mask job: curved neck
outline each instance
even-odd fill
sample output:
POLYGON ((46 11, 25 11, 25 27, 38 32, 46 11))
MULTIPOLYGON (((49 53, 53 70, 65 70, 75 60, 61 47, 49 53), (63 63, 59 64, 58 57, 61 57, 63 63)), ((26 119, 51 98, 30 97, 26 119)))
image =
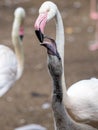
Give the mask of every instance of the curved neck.
POLYGON ((22 41, 20 39, 19 35, 19 31, 21 24, 21 23, 20 19, 16 19, 16 17, 13 24, 12 33, 12 42, 14 46, 15 51, 18 64, 17 69, 17 78, 18 80, 21 76, 23 72, 24 66, 24 55, 22 41))
POLYGON ((56 39, 57 49, 61 57, 62 61, 62 70, 63 68, 62 73, 62 83, 64 96, 66 99, 64 99, 65 101, 67 98, 66 87, 65 79, 64 72, 64 45, 65 41, 64 36, 64 30, 62 18, 58 9, 57 12, 55 19, 56 17, 56 39))

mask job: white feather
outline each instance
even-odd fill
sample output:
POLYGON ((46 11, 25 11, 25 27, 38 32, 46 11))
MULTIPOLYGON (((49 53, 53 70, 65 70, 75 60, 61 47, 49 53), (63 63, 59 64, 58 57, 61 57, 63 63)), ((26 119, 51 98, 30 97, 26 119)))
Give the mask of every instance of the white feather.
POLYGON ((0 97, 4 95, 8 90, 13 83, 15 82, 17 75, 17 62, 16 57, 12 50, 9 48, 5 46, 1 45, 0 46, 0 97))
POLYGON ((98 121, 98 79, 94 78, 93 78, 86 80, 82 80, 74 84, 70 87, 69 88, 67 92, 68 95, 70 99, 70 103, 71 105, 70 109, 73 114, 76 118, 77 120, 81 120, 83 122, 89 122, 90 120, 97 121, 98 121))
POLYGON ((48 130, 46 128, 40 125, 36 124, 30 124, 28 125, 22 126, 18 128, 15 128, 15 130, 48 130))
POLYGON ((8 46, 0 45, 0 97, 4 95, 12 86, 15 81, 21 77, 23 70, 24 66, 23 68, 24 58, 23 51, 20 38, 19 37, 19 30, 22 23, 23 25, 23 21, 25 16, 25 12, 23 8, 20 7, 15 10, 15 19, 14 19, 12 32, 13 32, 12 38, 13 44, 15 48, 15 54, 10 48, 6 47, 8 46))

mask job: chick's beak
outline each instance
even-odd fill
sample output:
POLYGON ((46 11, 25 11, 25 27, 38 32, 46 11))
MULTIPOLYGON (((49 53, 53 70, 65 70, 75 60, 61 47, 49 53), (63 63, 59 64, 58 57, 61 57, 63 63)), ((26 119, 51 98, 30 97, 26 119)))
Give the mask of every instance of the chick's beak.
POLYGON ((47 18, 47 12, 43 13, 40 13, 36 21, 34 26, 36 35, 37 35, 37 37, 41 43, 44 41, 44 29, 46 24, 47 18))
POLYGON ((48 54, 52 55, 57 56, 60 61, 61 58, 57 50, 57 48, 55 40, 49 37, 45 36, 44 38, 47 40, 50 40, 48 41, 43 41, 43 43, 41 45, 45 47, 46 49, 47 47, 47 50, 48 54))

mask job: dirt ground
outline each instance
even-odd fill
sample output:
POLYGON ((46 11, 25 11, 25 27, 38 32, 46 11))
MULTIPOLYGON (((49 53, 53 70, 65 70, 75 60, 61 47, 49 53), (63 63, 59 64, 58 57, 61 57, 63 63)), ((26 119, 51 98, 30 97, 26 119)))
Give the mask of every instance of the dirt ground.
MULTIPOLYGON (((23 46, 24 46, 25 60, 25 67, 24 72, 20 80, 17 81, 6 95, 3 96, 0 100, 0 130, 13 130, 17 127, 33 123, 42 125, 48 129, 46 130, 54 130, 53 123, 53 118, 51 106, 46 108, 47 109, 43 108, 44 105, 51 104, 51 96, 52 82, 47 70, 47 56, 45 48, 40 47, 39 43, 35 35, 34 28, 34 23, 38 15, 38 10, 40 6, 45 0, 0 0, 0 44, 4 44, 8 46, 13 49, 14 49, 12 45, 11 38, 11 33, 13 18, 13 13, 16 8, 20 6, 24 7, 26 11, 25 30, 25 34, 23 46)), ((89 16, 90 8, 90 0, 51 0, 56 3, 61 13, 63 19, 65 32, 65 73, 66 83, 68 87, 74 83, 78 81, 83 79, 87 79, 91 77, 98 77, 98 52, 91 52, 87 49, 89 44, 93 43, 94 39, 95 29, 95 21, 91 20, 89 16)), ((47 35, 51 36, 55 38, 55 24, 53 20, 48 23, 45 31, 47 35)))

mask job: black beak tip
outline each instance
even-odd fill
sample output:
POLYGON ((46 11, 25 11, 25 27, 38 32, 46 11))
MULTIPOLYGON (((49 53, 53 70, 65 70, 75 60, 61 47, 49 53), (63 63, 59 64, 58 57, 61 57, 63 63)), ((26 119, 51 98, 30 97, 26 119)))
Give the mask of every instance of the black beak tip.
POLYGON ((20 40, 22 41, 24 37, 24 35, 20 35, 20 40))
POLYGON ((37 36, 37 37, 41 43, 44 41, 44 35, 42 33, 40 29, 39 30, 35 30, 35 32, 37 36))

